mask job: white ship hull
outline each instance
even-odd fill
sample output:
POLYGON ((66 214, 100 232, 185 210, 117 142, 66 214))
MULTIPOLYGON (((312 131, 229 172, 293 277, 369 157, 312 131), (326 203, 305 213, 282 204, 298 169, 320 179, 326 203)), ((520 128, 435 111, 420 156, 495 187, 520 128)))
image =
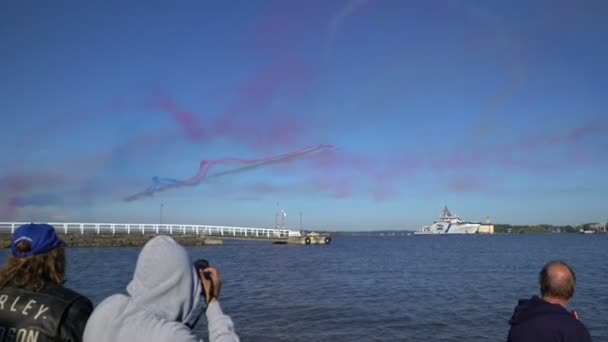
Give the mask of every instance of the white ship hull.
POLYGON ((458 216, 451 214, 447 207, 444 210, 442 215, 432 225, 424 226, 419 230, 413 233, 416 235, 430 235, 463 234, 476 234, 480 232, 481 223, 463 222, 458 216))
POLYGON ((480 224, 467 223, 453 224, 447 223, 443 225, 441 224, 433 224, 432 226, 424 227, 420 230, 413 233, 416 235, 429 235, 462 234, 476 234, 479 230, 480 224))

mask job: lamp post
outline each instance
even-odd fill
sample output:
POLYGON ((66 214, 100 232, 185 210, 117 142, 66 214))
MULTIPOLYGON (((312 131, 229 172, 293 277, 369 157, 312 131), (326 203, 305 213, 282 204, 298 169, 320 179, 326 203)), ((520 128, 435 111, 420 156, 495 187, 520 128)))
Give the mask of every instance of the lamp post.
POLYGON ((275 229, 279 229, 278 217, 279 213, 279 202, 276 203, 277 206, 275 214, 275 229))
POLYGON ((163 211, 164 203, 161 202, 160 207, 160 224, 162 224, 163 216, 163 211))

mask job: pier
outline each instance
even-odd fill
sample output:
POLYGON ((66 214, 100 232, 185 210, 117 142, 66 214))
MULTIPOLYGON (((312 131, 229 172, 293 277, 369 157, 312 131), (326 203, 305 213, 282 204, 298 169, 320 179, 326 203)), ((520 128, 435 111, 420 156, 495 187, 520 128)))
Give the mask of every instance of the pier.
MULTIPOLYGON (((215 245, 222 244, 224 240, 268 241, 277 244, 323 245, 331 243, 331 237, 327 234, 304 234, 299 231, 283 229, 204 225, 164 224, 103 223, 85 223, 47 222, 55 228, 60 238, 66 242, 68 246, 83 247, 136 246, 141 246, 155 235, 169 235, 181 244, 186 245, 215 245)), ((17 227, 30 222, 0 222, 0 246, 4 248, 9 247, 12 234, 17 227)))

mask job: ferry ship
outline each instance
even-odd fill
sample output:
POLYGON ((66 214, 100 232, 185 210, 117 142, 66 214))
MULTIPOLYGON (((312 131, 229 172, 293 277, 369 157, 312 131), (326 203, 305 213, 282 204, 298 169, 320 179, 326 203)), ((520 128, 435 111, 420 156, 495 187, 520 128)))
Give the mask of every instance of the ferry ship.
POLYGON ((445 234, 472 234, 479 233, 481 225, 480 223, 466 222, 462 221, 458 216, 452 214, 446 206, 438 220, 434 221, 432 225, 423 226, 419 231, 414 232, 414 235, 422 235, 445 234))

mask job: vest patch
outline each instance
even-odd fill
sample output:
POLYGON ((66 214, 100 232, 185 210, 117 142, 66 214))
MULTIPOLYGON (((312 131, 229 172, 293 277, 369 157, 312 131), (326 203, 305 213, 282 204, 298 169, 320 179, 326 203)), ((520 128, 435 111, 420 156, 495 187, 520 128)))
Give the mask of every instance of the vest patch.
POLYGON ((60 290, 56 296, 54 293, 36 292, 8 287, 0 289, 0 342, 43 342, 56 341, 59 325, 66 309, 75 297, 68 292, 64 297, 60 290))
POLYGON ((5 311, 13 313, 17 315, 21 315, 30 317, 35 320, 42 319, 48 319, 44 314, 49 310, 49 306, 37 302, 36 300, 23 298, 20 296, 11 297, 8 295, 4 294, 0 296, 0 311, 5 311))
POLYGON ((20 328, 22 329, 10 328, 0 326, 0 342, 38 342, 39 331, 32 329, 28 329, 20 328))

